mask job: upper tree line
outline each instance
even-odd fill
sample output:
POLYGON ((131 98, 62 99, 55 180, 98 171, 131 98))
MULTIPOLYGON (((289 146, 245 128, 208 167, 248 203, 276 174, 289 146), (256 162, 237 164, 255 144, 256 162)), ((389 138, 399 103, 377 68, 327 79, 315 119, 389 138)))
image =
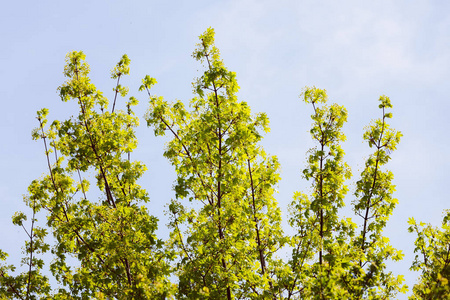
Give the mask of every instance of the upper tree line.
MULTIPOLYGON (((13 224, 23 227, 28 238, 23 249, 22 272, 17 272, 15 265, 0 264, 0 299, 339 299, 394 299, 399 292, 407 292, 402 275, 397 276, 387 269, 385 262, 402 260, 402 253, 392 247, 382 233, 398 201, 394 197, 393 174, 385 168, 402 135, 388 125, 392 103, 386 95, 379 98, 380 117, 366 127, 363 139, 373 151, 366 160, 364 169, 352 190, 345 183, 352 176, 340 144, 345 138, 342 128, 347 119, 347 110, 342 106, 328 103, 326 90, 306 86, 301 95, 302 100, 311 107, 313 123, 310 132, 315 145, 309 152, 303 176, 311 185, 311 194, 296 192, 289 207, 288 222, 295 232, 292 237, 285 234, 281 225, 281 211, 274 196, 276 186, 280 180, 278 159, 265 152, 260 142, 269 129, 269 121, 265 113, 253 115, 247 103, 238 100, 236 74, 226 68, 214 43, 214 31, 210 28, 201 35, 193 57, 202 63, 205 72, 193 82, 195 96, 187 107, 182 101, 171 103, 151 93, 156 80, 146 75, 139 89, 148 95, 149 107, 144 119, 157 135, 170 135, 164 155, 175 168, 177 178, 174 185, 175 198, 168 202, 170 238, 164 241, 156 237, 157 221, 147 193, 137 182, 147 169, 144 163, 131 159, 138 142, 133 129, 140 124, 132 109, 139 101, 131 96, 122 107, 120 99, 129 93, 120 81, 129 73, 130 60, 125 54, 110 74, 115 83, 112 103, 90 82, 88 65, 82 52, 69 52, 64 70, 67 80, 58 90, 63 101, 76 101, 79 114, 67 120, 47 122, 48 109, 42 109, 37 113, 38 126, 31 136, 43 143, 48 170, 46 175, 30 183, 25 201, 31 209, 31 222, 27 222, 27 215, 18 211, 13 217, 13 224), (350 189, 351 207, 355 215, 354 219, 344 219, 338 214, 350 189), (46 266, 40 255, 51 250, 54 260, 46 266), (46 226, 37 226, 37 215, 46 215, 46 226), (59 285, 51 287, 49 281, 45 266, 59 285), (291 253, 288 259, 279 258, 280 248, 291 253), (49 232, 56 241, 51 246, 44 241, 49 232)), ((415 260, 411 269, 422 272, 410 299, 448 299, 450 271, 450 215, 448 211, 440 229, 410 219, 410 231, 417 234, 415 260)), ((6 261, 7 254, 0 250, 0 261, 6 261)))

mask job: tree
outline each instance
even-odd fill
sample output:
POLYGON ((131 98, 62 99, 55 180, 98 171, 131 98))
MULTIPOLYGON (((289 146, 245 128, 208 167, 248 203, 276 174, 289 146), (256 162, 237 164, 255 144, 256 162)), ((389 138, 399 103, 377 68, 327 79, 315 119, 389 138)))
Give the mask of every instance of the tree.
MULTIPOLYGON (((67 55, 64 75, 69 79, 58 89, 63 102, 75 100, 79 107, 79 115, 62 122, 56 121, 46 128, 48 109, 39 110, 37 117, 40 126, 33 131, 33 139, 41 139, 44 144, 49 173, 39 180, 34 180, 29 187, 26 201, 33 211, 31 230, 28 234, 30 241, 26 243, 24 251, 30 257, 22 261, 30 268, 25 273, 15 276, 7 274, 14 268, 1 266, 1 297, 24 299, 48 298, 55 299, 112 299, 152 299, 169 297, 172 286, 168 281, 169 267, 162 247, 163 242, 156 237, 157 219, 151 215, 143 204, 149 201, 147 193, 137 182, 147 168, 140 162, 131 160, 130 155, 137 144, 134 129, 138 124, 138 120, 134 115, 132 108, 138 101, 131 96, 126 103, 126 110, 115 110, 118 95, 125 97, 128 89, 120 85, 120 79, 129 73, 129 59, 125 54, 111 73, 111 77, 117 80, 113 105, 110 112, 108 108, 108 100, 97 90, 88 77, 89 67, 85 62, 85 55, 81 52, 71 52, 67 55), (51 272, 61 286, 56 291, 50 292, 46 277, 40 274, 43 264, 42 260, 35 258, 36 253, 48 251, 48 245, 42 242, 47 230, 34 227, 35 214, 43 209, 47 217, 47 225, 56 240, 52 250, 55 259, 50 265, 51 272), (97 185, 98 191, 89 192, 92 180, 97 185), (89 178, 89 172, 94 173, 94 178, 89 178)), ((13 223, 21 226, 26 218, 22 212, 13 217, 13 223)), ((5 254, 1 252, 1 258, 5 259, 5 254)))
MULTIPOLYGON (((11 276, 10 273, 16 271, 16 266, 12 265, 0 265, 0 299, 36 299, 36 296, 48 296, 50 291, 49 281, 47 277, 42 274, 44 262, 41 258, 36 257, 36 254, 44 253, 48 251, 49 245, 44 242, 44 238, 46 234, 45 228, 35 227, 36 217, 36 204, 32 201, 32 210, 31 227, 28 232, 22 223, 28 219, 24 213, 18 212, 13 216, 13 224, 23 227, 27 235, 29 240, 25 242, 24 253, 26 256, 22 258, 21 264, 27 266, 25 271, 15 276, 11 276)), ((8 255, 4 252, 0 250, 0 261, 5 261, 8 255)))
POLYGON ((417 254, 413 263, 411 269, 415 271, 421 271, 421 275, 418 282, 413 288, 413 294, 409 299, 450 299, 450 211, 447 210, 443 219, 441 228, 437 228, 425 223, 417 223, 412 217, 409 221, 410 226, 408 231, 417 233, 417 238, 415 242, 415 251, 417 254))
POLYGON ((279 165, 275 156, 269 157, 258 144, 262 137, 262 132, 269 131, 267 115, 261 113, 253 117, 247 104, 237 100, 236 94, 238 87, 234 73, 227 70, 219 56, 219 51, 214 45, 214 32, 211 28, 199 37, 201 41, 192 56, 206 65, 206 70, 194 84, 196 96, 190 103, 191 111, 186 110, 182 102, 170 104, 161 98, 150 94, 150 88, 156 81, 148 75, 143 81, 142 90, 147 90, 150 98, 150 108, 146 115, 147 125, 154 127, 155 135, 164 135, 167 130, 173 138, 168 145, 164 154, 174 166, 177 173, 177 181, 175 185, 176 198, 169 206, 171 221, 169 226, 172 230, 170 242, 179 257, 176 275, 179 279, 178 299, 257 299, 276 298, 274 269, 279 263, 273 255, 285 242, 280 225, 280 211, 273 196, 274 186, 279 180, 278 169, 279 165))
MULTIPOLYGON (((82 52, 69 52, 63 74, 69 79, 58 89, 63 102, 75 101, 79 107, 78 115, 62 122, 54 121, 48 126, 48 109, 37 111, 38 125, 31 137, 44 143, 48 173, 30 184, 25 202, 31 209, 30 226, 26 226, 27 216, 19 211, 13 217, 13 223, 24 228, 28 238, 24 246, 23 273, 15 274, 16 266, 0 264, 0 299, 319 299, 392 299, 397 293, 406 291, 402 276, 395 276, 386 269, 386 260, 401 260, 402 253, 392 247, 382 233, 395 207, 393 174, 385 168, 402 135, 386 123, 392 116, 390 99, 384 95, 379 98, 382 116, 366 128, 363 138, 374 151, 368 158, 353 193, 352 208, 359 222, 339 215, 349 188, 344 183, 352 176, 340 144, 346 139, 342 129, 347 119, 347 109, 336 104, 327 105, 327 91, 316 88, 305 88, 300 98, 313 107, 311 135, 317 146, 308 151, 308 162, 302 176, 312 184, 310 196, 297 191, 290 206, 289 224, 296 230, 292 237, 285 235, 281 227, 281 211, 273 194, 280 178, 278 158, 266 154, 260 143, 269 126, 266 113, 252 114, 247 103, 238 100, 236 75, 225 67, 214 44, 214 31, 210 27, 201 37, 193 56, 204 65, 204 73, 193 83, 195 95, 187 109, 181 101, 170 103, 150 92, 157 80, 147 75, 139 88, 149 95, 149 108, 144 119, 158 137, 167 133, 172 137, 163 154, 174 166, 177 176, 174 186, 175 198, 168 203, 170 238, 164 242, 155 235, 158 220, 148 212, 149 195, 137 182, 147 168, 142 162, 132 161, 131 154, 137 145, 134 128, 140 123, 131 108, 139 102, 131 96, 122 111, 120 101, 129 91, 120 82, 129 72, 130 59, 125 54, 110 74, 116 82, 111 110, 107 98, 90 82, 88 65, 82 52), (59 284, 52 289, 44 272, 44 262, 40 255, 51 249, 44 239, 50 231, 55 241, 51 248, 54 259, 48 268, 59 284), (277 252, 284 247, 293 251, 287 262, 278 258, 277 252), (37 215, 46 215, 46 227, 37 226, 37 215)), ((422 271, 421 281, 414 287, 412 299, 445 299, 449 293, 450 213, 446 214, 441 229, 410 220, 410 230, 418 235, 415 245, 418 253, 412 269, 422 271)), ((6 261, 7 254, 0 250, 0 261, 6 261)))
POLYGON ((383 166, 391 159, 390 155, 396 148, 402 135, 400 131, 393 130, 386 121, 392 117, 392 113, 385 111, 393 107, 390 100, 387 96, 380 96, 379 101, 379 107, 382 111, 382 118, 375 120, 366 129, 363 137, 370 147, 376 149, 365 162, 365 167, 357 183, 354 195, 353 208, 355 214, 361 218, 362 228, 358 235, 351 232, 351 252, 359 254, 354 258, 357 266, 352 268, 351 276, 347 276, 345 282, 352 296, 357 299, 384 299, 394 297, 399 292, 406 292, 407 287, 401 284, 404 280, 402 275, 396 276, 386 270, 385 260, 400 261, 403 257, 402 252, 392 247, 387 238, 381 234, 398 201, 392 197, 395 187, 392 183, 393 175, 389 170, 382 170, 383 166))
POLYGON ((305 179, 312 181, 312 192, 311 197, 299 192, 295 193, 291 208, 290 225, 297 229, 291 243, 293 248, 292 257, 290 261, 291 275, 286 277, 284 284, 287 292, 287 298, 314 299, 384 299, 393 297, 399 291, 405 291, 405 287, 401 288, 402 276, 394 277, 390 272, 386 272, 384 261, 388 259, 398 260, 402 257, 401 253, 390 246, 387 239, 380 234, 398 200, 391 198, 394 187, 391 183, 393 176, 391 172, 380 170, 382 165, 386 164, 390 158, 389 154, 394 150, 401 137, 401 133, 389 128, 386 119, 392 117, 392 113, 386 113, 385 109, 392 107, 389 98, 382 95, 379 106, 383 111, 383 117, 367 128, 363 138, 377 150, 367 159, 364 170, 361 174, 361 179, 357 182, 353 207, 354 213, 362 218, 362 228, 359 235, 356 231, 357 225, 350 219, 340 219, 338 212, 344 205, 344 197, 348 190, 343 182, 351 177, 350 169, 343 160, 344 154, 339 142, 346 140, 341 128, 347 119, 347 112, 345 108, 336 104, 326 105, 327 96, 325 91, 314 87, 305 89, 301 96, 306 103, 310 103, 313 108, 311 136, 317 142, 318 146, 309 150, 308 166, 303 172, 305 179))
POLYGON ((312 128, 310 132, 313 139, 319 143, 318 147, 309 149, 308 166, 303 172, 305 179, 313 181, 311 199, 305 194, 298 192, 294 194, 294 200, 291 205, 291 215, 290 222, 291 226, 298 230, 292 241, 293 251, 290 263, 292 270, 292 275, 287 285, 288 299, 294 296, 304 299, 312 298, 331 299, 342 295, 336 295, 341 291, 330 284, 337 269, 340 255, 338 245, 335 235, 341 225, 338 216, 338 209, 344 205, 343 198, 348 189, 342 183, 351 176, 348 166, 343 162, 343 151, 338 143, 346 138, 340 130, 347 118, 347 111, 342 107, 335 104, 330 106, 316 107, 321 103, 326 103, 327 99, 325 91, 315 88, 306 88, 302 95, 305 102, 312 104, 314 111, 312 128), (316 258, 318 252, 317 263, 312 263, 316 258))

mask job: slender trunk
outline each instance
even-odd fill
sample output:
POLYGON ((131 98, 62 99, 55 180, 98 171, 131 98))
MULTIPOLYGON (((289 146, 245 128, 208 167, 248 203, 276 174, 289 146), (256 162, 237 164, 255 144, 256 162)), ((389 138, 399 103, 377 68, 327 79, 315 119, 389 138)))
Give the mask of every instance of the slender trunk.
MULTIPOLYGON (((247 159, 251 187, 252 195, 253 217, 257 237, 257 241, 261 270, 261 274, 264 276, 266 272, 266 264, 263 247, 260 235, 260 230, 258 224, 258 220, 256 216, 256 209, 255 192, 253 178, 251 168, 250 159, 247 159)), ((269 277, 269 285, 272 292, 273 292, 273 284, 271 279, 269 277)), ((273 295, 273 299, 277 299, 274 293, 273 295)))
POLYGON ((323 256, 323 244, 324 234, 323 229, 324 225, 323 208, 324 201, 323 196, 323 157, 324 145, 322 141, 321 150, 322 154, 320 160, 320 168, 319 183, 319 187, 320 207, 320 231, 319 233, 320 237, 320 241, 319 262, 321 266, 323 262, 322 254, 323 256))
MULTIPOLYGON (((364 252, 365 248, 365 242, 367 230, 371 200, 375 187, 377 178, 377 174, 379 162, 379 158, 380 150, 383 146, 381 144, 382 139, 384 131, 385 124, 385 120, 384 109, 383 107, 383 120, 381 132, 378 140, 378 144, 376 145, 377 149, 377 155, 376 159, 372 185, 370 191, 366 204, 366 209, 365 213, 363 229, 363 233, 361 245, 361 248, 364 252)), ((360 262, 360 265, 362 265, 362 262, 360 262)))

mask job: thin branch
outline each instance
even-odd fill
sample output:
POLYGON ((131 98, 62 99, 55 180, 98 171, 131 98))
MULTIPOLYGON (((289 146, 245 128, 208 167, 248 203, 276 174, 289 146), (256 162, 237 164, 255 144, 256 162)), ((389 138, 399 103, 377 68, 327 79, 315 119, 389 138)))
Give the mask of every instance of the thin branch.
POLYGON ((118 93, 118 89, 120 77, 121 77, 121 73, 120 72, 117 78, 117 81, 115 91, 115 95, 112 109, 112 113, 114 113, 115 106, 118 93))
POLYGON ((26 298, 29 299, 30 297, 30 289, 32 272, 33 260, 33 235, 35 219, 36 210, 35 199, 33 202, 33 212, 31 228, 30 233, 30 247, 29 252, 30 250, 29 267, 27 284, 26 298))

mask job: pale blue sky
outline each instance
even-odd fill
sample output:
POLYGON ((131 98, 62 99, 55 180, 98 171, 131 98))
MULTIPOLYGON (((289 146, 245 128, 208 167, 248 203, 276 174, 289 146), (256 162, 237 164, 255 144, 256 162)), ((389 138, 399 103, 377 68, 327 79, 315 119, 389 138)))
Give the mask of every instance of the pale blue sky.
MULTIPOLYGON (((108 96, 112 96, 113 81, 109 77, 109 71, 125 52, 131 59, 131 75, 124 80, 133 95, 141 100, 137 113, 141 118, 146 109, 146 96, 136 91, 141 78, 148 74, 159 80, 154 92, 169 100, 178 99, 186 101, 191 98, 191 82, 202 67, 190 57, 200 34, 209 26, 215 27, 217 44, 227 67, 236 72, 240 87, 239 98, 249 103, 253 112, 266 112, 270 118, 272 130, 263 141, 266 151, 279 157, 282 168, 278 199, 284 213, 295 189, 307 191, 309 185, 299 176, 305 164, 305 153, 312 145, 309 134, 311 108, 300 102, 298 96, 305 85, 313 85, 327 89, 331 101, 345 105, 349 112, 349 121, 344 129, 349 139, 344 145, 353 174, 357 177, 370 150, 362 141, 363 127, 379 115, 376 99, 383 94, 389 96, 394 104, 392 125, 405 134, 389 166, 394 173, 399 202, 386 231, 393 245, 406 253, 404 261, 391 266, 396 273, 405 274, 409 285, 413 286, 416 276, 408 270, 413 258, 413 235, 407 233, 407 218, 412 217, 439 225, 443 209, 449 208, 449 140, 450 83, 450 1, 259 1, 6 1, 0 13, 0 35, 2 39, 0 50, 0 96, 2 107, 0 161, 0 225, 1 237, 0 248, 10 253, 12 262, 17 262, 25 234, 11 224, 10 217, 16 210, 26 210, 21 200, 30 182, 47 170, 42 144, 31 140, 31 129, 36 127, 35 112, 42 107, 50 108, 50 118, 63 119, 75 113, 74 106, 60 101, 55 89, 64 81, 62 73, 66 52, 73 50, 83 50, 91 67, 93 82, 108 96)), ((165 139, 154 138, 152 130, 142 126, 138 131, 140 145, 134 156, 147 164, 149 171, 141 183, 150 193, 152 212, 160 217, 161 237, 166 235, 164 205, 172 196, 173 169, 162 156, 165 139)), ((353 199, 349 192, 348 203, 353 199)))

